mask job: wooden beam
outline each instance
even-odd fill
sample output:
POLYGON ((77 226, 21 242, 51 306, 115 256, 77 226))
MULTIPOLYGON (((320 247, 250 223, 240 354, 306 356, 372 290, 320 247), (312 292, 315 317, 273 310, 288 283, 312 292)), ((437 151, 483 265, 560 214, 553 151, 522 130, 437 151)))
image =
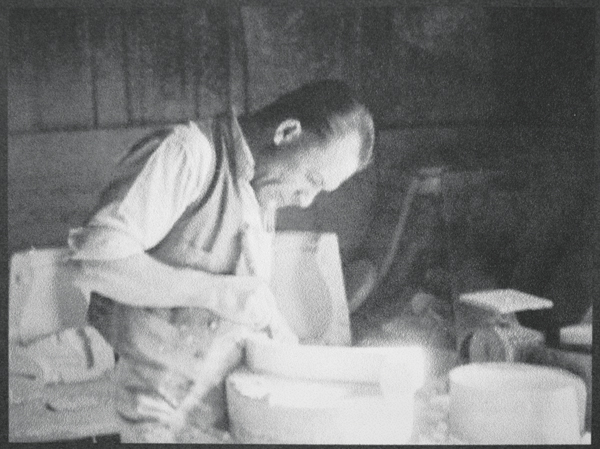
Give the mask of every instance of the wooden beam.
POLYGON ((100 15, 88 14, 90 25, 89 41, 88 45, 91 51, 93 80, 95 92, 95 117, 98 127, 121 125, 125 126, 129 120, 128 102, 131 98, 128 89, 128 79, 126 63, 126 52, 124 43, 126 28, 130 25, 126 22, 127 17, 124 11, 108 11, 100 15))
POLYGON ((229 86, 230 102, 232 106, 238 114, 244 113, 249 110, 248 99, 248 89, 249 85, 248 72, 248 58, 244 32, 243 21, 240 8, 229 8, 228 27, 229 25, 229 86))

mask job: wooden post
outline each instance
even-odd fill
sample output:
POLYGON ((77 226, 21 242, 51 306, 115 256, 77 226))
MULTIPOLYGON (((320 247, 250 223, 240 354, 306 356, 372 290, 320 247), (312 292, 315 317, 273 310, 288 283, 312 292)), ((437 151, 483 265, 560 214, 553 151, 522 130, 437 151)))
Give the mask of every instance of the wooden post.
POLYGON ((250 112, 248 97, 248 61, 241 6, 233 5, 228 9, 229 49, 229 96, 230 106, 233 106, 238 114, 246 113, 250 112))

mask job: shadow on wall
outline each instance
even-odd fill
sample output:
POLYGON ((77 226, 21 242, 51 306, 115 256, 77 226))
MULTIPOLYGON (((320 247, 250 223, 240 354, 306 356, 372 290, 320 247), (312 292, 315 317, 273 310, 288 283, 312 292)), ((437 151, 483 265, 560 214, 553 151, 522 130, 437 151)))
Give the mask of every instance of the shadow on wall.
MULTIPOLYGON (((451 303, 461 292, 509 287, 552 299, 556 304, 550 314, 522 316, 524 324, 538 328, 550 319, 564 325, 578 321, 592 300, 599 295, 600 277, 593 260, 598 247, 598 225, 594 215, 595 159, 593 129, 465 126, 467 127, 420 129, 381 132, 378 141, 378 193, 372 221, 362 246, 366 254, 377 263, 387 251, 411 174, 421 167, 444 167, 442 206, 433 199, 413 218, 407 235, 383 284, 354 316, 355 323, 361 320, 373 321, 369 326, 377 326, 394 316, 409 312, 413 295, 423 290, 451 303), (436 226, 435 207, 444 209, 444 227, 436 226)), ((445 316, 451 320, 452 310, 445 316)))
POLYGON ((449 259, 454 295, 471 291, 494 288, 512 288, 550 299, 555 303, 550 311, 524 312, 518 315, 523 325, 542 330, 550 323, 562 325, 572 324, 580 321, 592 301, 598 294, 598 270, 593 265, 597 227, 593 218, 594 193, 590 188, 592 175, 586 176, 584 171, 568 173, 565 169, 570 165, 566 161, 563 165, 547 166, 538 171, 504 172, 452 173, 446 179, 445 213, 448 226, 449 259))

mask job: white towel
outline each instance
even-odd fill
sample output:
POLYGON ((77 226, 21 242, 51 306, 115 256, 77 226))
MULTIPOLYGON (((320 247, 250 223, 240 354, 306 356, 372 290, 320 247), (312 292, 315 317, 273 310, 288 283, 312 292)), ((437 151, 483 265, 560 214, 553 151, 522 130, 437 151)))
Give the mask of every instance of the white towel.
MULTIPOLYGON (((114 353, 111 347, 92 326, 67 329, 40 339, 26 346, 19 346, 12 349, 37 364, 41 370, 41 381, 45 384, 79 382, 99 377, 114 367, 114 353)), ((40 375, 40 369, 35 372, 30 373, 36 377, 40 375)))

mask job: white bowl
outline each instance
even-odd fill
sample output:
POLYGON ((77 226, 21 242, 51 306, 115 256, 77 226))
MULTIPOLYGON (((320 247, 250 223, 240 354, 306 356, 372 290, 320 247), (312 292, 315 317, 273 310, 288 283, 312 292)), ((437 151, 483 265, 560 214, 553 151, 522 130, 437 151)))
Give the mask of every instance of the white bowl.
POLYGON ((231 425, 230 429, 237 442, 248 444, 405 444, 412 434, 414 401, 412 395, 397 396, 395 400, 390 400, 382 394, 377 384, 320 381, 291 379, 269 374, 258 374, 245 370, 236 370, 227 379, 227 394, 228 412, 231 425))
POLYGON ((337 346, 293 345, 280 343, 263 336, 250 338, 246 347, 246 363, 253 372, 273 374, 293 379, 301 379, 346 382, 375 383, 380 384, 383 376, 387 378, 391 370, 408 382, 415 391, 423 384, 425 360, 423 349, 417 346, 397 347, 353 347, 337 346))
POLYGON ((476 444, 559 444, 580 443, 583 431, 586 396, 585 384, 580 378, 564 370, 554 368, 517 363, 476 363, 455 368, 450 373, 450 392, 449 429, 452 435, 466 442, 476 444))

